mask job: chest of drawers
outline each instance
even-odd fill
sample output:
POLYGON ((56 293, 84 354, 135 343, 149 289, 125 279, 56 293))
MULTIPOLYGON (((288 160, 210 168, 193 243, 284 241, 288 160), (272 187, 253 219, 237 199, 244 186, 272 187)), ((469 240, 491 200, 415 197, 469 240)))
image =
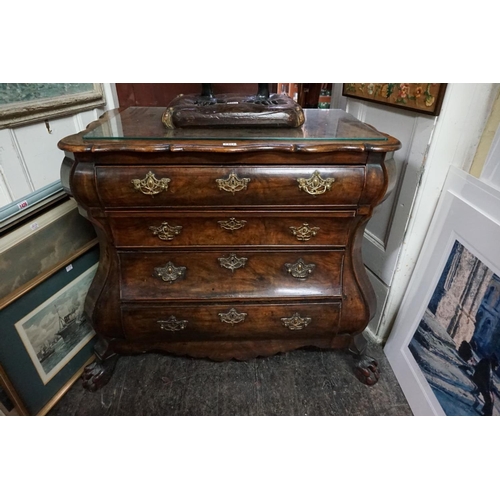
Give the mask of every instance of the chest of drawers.
POLYGON ((306 110, 306 122, 300 130, 164 130, 161 123, 162 108, 130 108, 109 112, 79 134, 65 138, 58 145, 66 154, 60 171, 64 189, 76 199, 82 214, 93 223, 99 238, 101 255, 98 271, 87 296, 85 312, 99 337, 96 347, 97 361, 84 373, 85 385, 93 391, 108 381, 119 354, 158 351, 217 360, 242 359, 273 354, 307 346, 323 348, 349 348, 357 356, 356 373, 363 382, 373 384, 378 378, 376 363, 364 356, 365 341, 362 333, 375 311, 374 295, 361 259, 362 234, 375 206, 381 202, 390 190, 393 152, 401 146, 397 140, 379 132, 339 110, 306 110))

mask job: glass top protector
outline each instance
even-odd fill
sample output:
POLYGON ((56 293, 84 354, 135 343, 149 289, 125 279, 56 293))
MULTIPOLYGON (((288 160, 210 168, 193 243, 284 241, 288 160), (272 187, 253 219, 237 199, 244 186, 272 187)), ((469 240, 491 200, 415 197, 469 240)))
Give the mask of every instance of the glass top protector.
POLYGON ((260 139, 282 141, 364 141, 369 140, 386 141, 386 137, 370 126, 365 124, 342 110, 334 109, 304 109, 305 121, 301 127, 295 128, 189 128, 166 129, 161 119, 166 107, 129 107, 105 121, 95 128, 83 134, 83 140, 96 140, 100 139, 113 140, 154 140, 171 141, 194 140, 256 140, 260 139))

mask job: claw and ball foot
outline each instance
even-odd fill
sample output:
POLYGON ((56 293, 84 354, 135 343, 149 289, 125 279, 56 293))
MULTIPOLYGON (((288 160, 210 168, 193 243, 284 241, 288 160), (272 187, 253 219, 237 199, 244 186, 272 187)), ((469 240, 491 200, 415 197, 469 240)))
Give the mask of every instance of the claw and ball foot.
POLYGON ((86 367, 82 375, 83 387, 89 391, 93 392, 101 388, 108 383, 114 371, 119 355, 115 354, 104 360, 98 359, 86 367))
POLYGON ((373 385, 380 379, 380 373, 377 361, 373 358, 367 355, 366 354, 367 341, 366 340, 362 333, 353 337, 349 350, 352 355, 358 360, 355 364, 354 372, 359 381, 369 386, 373 385))
POLYGON ((96 360, 85 368, 82 377, 83 385, 84 389, 93 392, 101 388, 108 383, 114 371, 118 358, 117 354, 112 347, 107 339, 99 336, 94 349, 96 360))
POLYGON ((369 386, 373 385, 379 380, 380 374, 377 361, 371 357, 364 355, 356 364, 354 370, 356 377, 363 383, 369 386))

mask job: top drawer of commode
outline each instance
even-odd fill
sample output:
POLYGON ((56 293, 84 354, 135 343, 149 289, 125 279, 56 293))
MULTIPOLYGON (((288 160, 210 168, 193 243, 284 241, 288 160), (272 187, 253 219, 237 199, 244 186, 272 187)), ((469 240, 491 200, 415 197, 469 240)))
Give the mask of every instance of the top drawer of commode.
POLYGON ((213 207, 298 206, 302 207, 325 206, 356 206, 363 191, 365 180, 365 165, 305 166, 301 165, 273 166, 250 165, 226 166, 126 165, 128 166, 98 166, 96 170, 97 190, 104 207, 171 207, 208 206, 213 207))

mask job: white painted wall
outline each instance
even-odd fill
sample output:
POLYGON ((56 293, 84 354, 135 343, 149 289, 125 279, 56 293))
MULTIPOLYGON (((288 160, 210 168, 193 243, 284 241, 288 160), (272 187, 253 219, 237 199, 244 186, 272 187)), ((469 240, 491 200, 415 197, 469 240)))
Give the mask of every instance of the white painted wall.
POLYGON ((492 144, 485 162, 480 178, 482 180, 496 189, 500 191, 500 127, 499 125, 493 139, 492 144))
POLYGON ((21 200, 27 195, 59 179, 61 162, 65 154, 57 148, 58 141, 68 135, 76 133, 82 130, 92 121, 98 118, 105 110, 117 107, 118 103, 114 84, 103 84, 106 102, 106 107, 84 111, 74 115, 56 118, 48 121, 48 126, 43 122, 0 130, 0 208, 16 200, 21 200))

